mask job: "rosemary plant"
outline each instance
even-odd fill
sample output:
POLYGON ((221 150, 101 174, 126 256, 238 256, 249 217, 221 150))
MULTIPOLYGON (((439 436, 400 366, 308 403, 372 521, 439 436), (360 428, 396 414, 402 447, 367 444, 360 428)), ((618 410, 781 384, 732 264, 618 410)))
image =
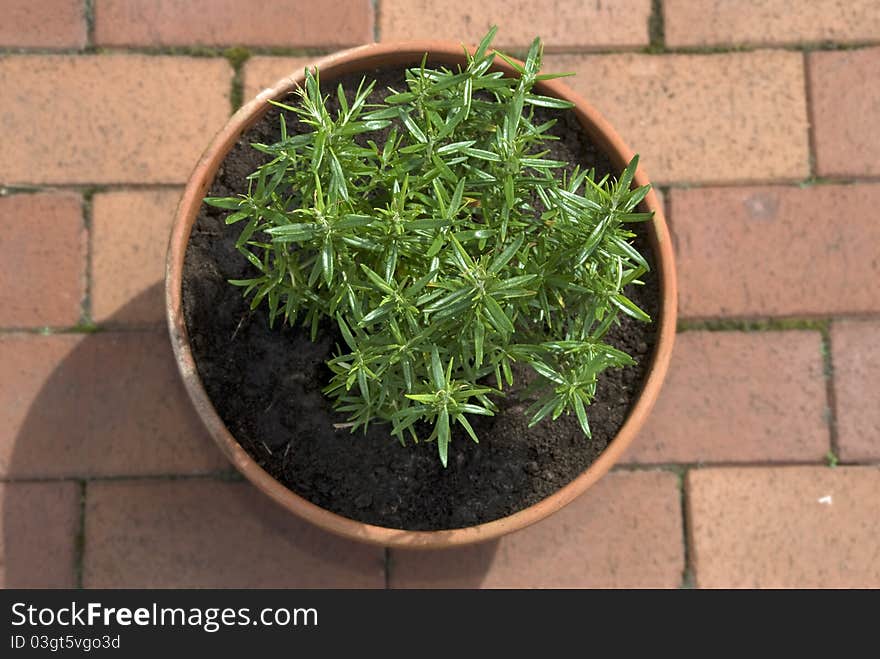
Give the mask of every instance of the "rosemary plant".
POLYGON ((437 442, 440 460, 446 465, 452 425, 457 424, 476 442, 470 415, 492 415, 497 409, 494 399, 514 383, 512 362, 525 362, 537 373, 530 423, 573 413, 589 438, 588 408, 603 369, 633 364, 631 357, 602 340, 621 312, 646 322, 651 319, 622 292, 649 270, 647 262, 632 245, 627 223, 647 221, 652 215, 636 210, 650 187, 631 188, 637 157, 615 181, 547 158, 552 122, 536 123, 535 107, 570 109, 570 103, 532 92, 536 82, 561 76, 541 73, 542 45, 536 38, 522 66, 490 49, 494 27, 458 70, 418 66, 405 71, 406 87, 390 91, 378 105, 366 102, 375 84, 363 81, 352 99, 338 86, 338 111, 330 112, 317 75, 307 71, 295 105, 275 104, 297 115, 306 129, 291 135, 281 114, 281 141, 252 146, 268 156, 251 176, 248 192, 233 198, 206 198, 206 203, 230 211, 225 222, 244 224, 235 246, 254 267, 253 277, 230 281, 250 297, 252 309, 265 303, 271 322, 304 323, 314 339, 323 318, 337 324, 342 339, 328 363, 333 375, 325 390, 355 430, 375 421, 390 422, 390 432, 402 442, 419 439, 419 428, 433 428, 425 439, 437 442), (496 54, 517 69, 515 78, 490 71, 496 54))

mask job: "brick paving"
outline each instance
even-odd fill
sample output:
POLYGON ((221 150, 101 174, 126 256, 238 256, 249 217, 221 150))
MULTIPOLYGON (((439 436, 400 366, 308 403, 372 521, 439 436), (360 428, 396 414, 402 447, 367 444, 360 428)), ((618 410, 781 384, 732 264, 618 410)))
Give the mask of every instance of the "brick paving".
POLYGON ((101 46, 184 46, 199 45, 218 46, 229 45, 319 48, 353 46, 369 41, 373 36, 373 7, 370 0, 323 0, 319 2, 303 2, 299 0, 274 0, 270 2, 245 3, 234 0, 94 0, 95 44, 101 46))
POLYGON ((159 325, 165 323, 164 302, 164 259, 174 214, 180 195, 180 188, 167 189, 110 191, 95 194, 92 201, 91 245, 91 313, 95 322, 102 325, 132 326, 159 325))
POLYGON ((821 351, 821 336, 818 331, 795 330, 786 332, 690 331, 679 334, 674 350, 673 361, 658 402, 639 438, 628 451, 627 461, 645 464, 752 462, 818 462, 828 451, 830 435, 826 414, 828 406, 821 351), (736 436, 731 434, 731 423, 737 426, 736 436))
POLYGON ((612 122, 634 150, 645 155, 643 163, 657 184, 679 183, 735 183, 753 181, 797 181, 809 176, 808 122, 804 88, 803 60, 800 53, 772 50, 742 53, 649 55, 643 54, 585 55, 553 55, 546 58, 546 69, 577 74, 567 82, 588 99, 612 122))
POLYGON ((497 45, 504 48, 527 48, 536 35, 540 35, 549 51, 572 51, 647 46, 650 41, 648 22, 652 0, 617 0, 613 2, 583 2, 579 0, 554 0, 551 11, 536 12, 536 5, 528 0, 484 0, 478 3, 460 0, 437 3, 430 0, 383 0, 379 6, 379 34, 382 41, 429 39, 454 36, 461 41, 477 42, 494 23, 500 26, 497 45))
POLYGON ((93 334, 64 333, 45 336, 15 332, 0 334, 0 361, 5 371, 0 383, 0 476, 8 478, 82 478, 95 477, 204 474, 229 468, 227 461, 217 450, 195 416, 178 375, 164 330, 144 332, 122 332, 104 331, 93 334))
POLYGON ((436 3, 395 0, 284 1, 257 6, 223 0, 0 0, 0 318, 0 586, 167 587, 880 587, 880 404, 880 237, 875 210, 880 202, 880 87, 873 82, 880 60, 880 5, 870 0, 770 0, 743 0, 734 12, 721 0, 628 0, 612 3, 556 2, 542 15, 526 2, 436 3), (499 43, 520 50, 539 32, 548 43, 548 69, 576 71, 570 83, 606 115, 636 150, 664 196, 679 262, 681 325, 669 378, 647 427, 616 470, 561 513, 492 544, 430 554, 383 550, 334 538, 288 515, 237 477, 198 423, 179 381, 163 326, 163 258, 177 197, 201 150, 239 102, 318 56, 357 43, 424 37, 475 40, 492 21, 501 23, 499 43))
POLYGON ((794 3, 788 0, 663 0, 662 6, 664 18, 666 45, 673 47, 762 45, 795 45, 803 43, 831 42, 841 44, 876 42, 880 33, 880 11, 875 0, 798 0, 794 3))
POLYGON ((857 178, 867 176, 880 176, 880 162, 877 157, 880 145, 880 89, 876 83, 876 72, 880 66, 880 47, 848 51, 810 53, 808 57, 809 80, 814 126, 816 173, 823 176, 840 176, 857 178))
POLYGON ((0 0, 0 42, 2 47, 59 49, 84 47, 87 42, 87 21, 82 0, 0 0))
POLYGON ((756 186, 670 190, 668 197, 671 221, 674 225, 680 280, 680 316, 686 318, 769 317, 803 316, 810 317, 880 312, 880 293, 876 287, 865 283, 880 280, 880 226, 873 212, 880 204, 880 186, 876 183, 846 184, 827 184, 807 186, 756 186))
POLYGON ((0 144, 0 182, 17 185, 46 184, 106 184, 183 183, 205 145, 205 135, 218 131, 230 113, 229 97, 232 69, 225 59, 122 54, 92 55, 27 55, 0 57, 0 111, 4 138, 0 144))
POLYGON ((385 584, 384 549, 340 539, 292 516, 273 504, 268 505, 263 495, 246 483, 199 480, 176 481, 141 480, 124 482, 98 482, 87 485, 85 509, 86 549, 82 575, 84 587, 142 587, 146 588, 191 587, 280 588, 347 587, 382 588, 385 584))
POLYGON ((834 322, 831 331, 832 357, 835 375, 834 382, 835 413, 839 450, 842 458, 848 461, 880 461, 880 405, 877 400, 880 389, 880 320, 844 320, 834 322))
POLYGON ((305 56, 289 57, 254 56, 245 61, 242 74, 243 81, 244 99, 254 98, 262 89, 272 86, 278 81, 294 72, 299 72, 315 58, 305 56))
POLYGON ((876 587, 880 581, 880 544, 877 539, 880 528, 880 471, 875 467, 838 467, 832 469, 820 467, 736 468, 693 470, 687 476, 689 532, 696 585, 706 587, 841 587, 845 588, 876 587))
POLYGON ((86 284, 87 235, 80 194, 70 192, 41 192, 0 197, 0 224, 3 228, 0 238, 0 323, 3 327, 64 326, 76 325, 80 321, 86 284))

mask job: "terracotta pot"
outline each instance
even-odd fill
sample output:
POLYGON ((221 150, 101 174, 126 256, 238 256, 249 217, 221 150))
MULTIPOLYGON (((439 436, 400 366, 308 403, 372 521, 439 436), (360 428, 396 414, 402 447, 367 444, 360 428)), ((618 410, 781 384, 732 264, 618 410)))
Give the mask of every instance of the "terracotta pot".
MULTIPOLYGON (((227 429, 207 395, 196 368, 182 312, 182 272, 188 240, 200 206, 211 185, 220 164, 241 135, 265 114, 268 108, 267 100, 280 98, 304 80, 301 69, 264 91, 237 111, 208 147, 192 174, 178 208, 167 257, 166 284, 166 305, 171 341, 184 384, 200 417, 221 449, 244 476, 283 507, 322 528, 342 536, 379 545, 412 548, 444 548, 489 540, 531 525, 565 506, 597 481, 619 459, 642 426, 657 397, 669 363, 675 332, 676 308, 676 282, 671 241, 660 202, 652 190, 644 201, 654 213, 650 236, 657 264, 655 273, 660 279, 661 305, 657 326, 657 341, 649 371, 642 390, 622 428, 598 459, 573 481, 539 503, 504 518, 471 527, 434 531, 409 531, 366 524, 339 515, 314 505, 275 480, 249 456, 227 429)), ((341 75, 377 68, 416 65, 427 51, 430 63, 451 66, 465 63, 461 46, 452 42, 424 41, 373 44, 340 52, 314 62, 327 82, 341 75)), ((573 101, 578 119, 594 143, 607 153, 618 172, 634 155, 611 126, 588 102, 558 80, 537 83, 537 93, 573 101)), ((498 58, 495 69, 515 76, 514 70, 498 58)), ((643 185, 649 181, 640 167, 635 177, 635 184, 643 185)))

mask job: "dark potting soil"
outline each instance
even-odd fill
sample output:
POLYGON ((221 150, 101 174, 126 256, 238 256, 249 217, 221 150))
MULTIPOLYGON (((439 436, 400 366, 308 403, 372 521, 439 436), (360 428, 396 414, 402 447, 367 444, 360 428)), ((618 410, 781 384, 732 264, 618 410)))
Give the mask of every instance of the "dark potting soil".
MULTIPOLYGON (((524 410, 528 405, 513 392, 496 399, 501 410, 494 418, 477 417, 478 445, 462 432, 454 432, 447 469, 440 465, 435 442, 403 446, 389 434, 387 425, 375 423, 366 434, 333 427, 345 420, 320 392, 330 375, 325 363, 339 339, 330 327, 312 344, 306 329, 278 325, 270 330, 264 307, 251 312, 240 291, 226 280, 252 277, 251 266, 234 247, 241 225, 226 226, 224 210, 202 205, 186 253, 183 281, 184 313, 199 374, 218 413, 241 446, 271 475, 311 502, 349 518, 386 527, 420 530, 450 529, 491 521, 523 509, 554 493, 589 467, 619 430, 639 392, 652 357, 656 327, 623 316, 606 340, 635 357, 637 366, 603 372, 588 414, 593 436, 587 440, 573 416, 542 422, 530 430, 524 410)), ((272 143, 280 139, 278 109, 274 108, 240 139, 222 164, 208 194, 227 197, 247 190, 246 178, 266 157, 249 146, 252 142, 272 143)), ((561 138, 549 144, 550 158, 596 168, 599 177, 612 172, 608 158, 591 143, 571 113, 541 109, 541 120, 559 119, 552 132, 561 138)), ((626 293, 656 320, 659 308, 657 276, 652 272, 645 276, 645 286, 631 286, 626 293)), ((378 80, 370 102, 380 101, 388 86, 402 90, 402 70, 367 72, 378 80)), ((641 224, 635 244, 653 266, 653 255, 641 224)), ((352 96, 360 74, 339 79, 352 96)), ((301 128, 294 114, 284 112, 291 133, 301 128)))

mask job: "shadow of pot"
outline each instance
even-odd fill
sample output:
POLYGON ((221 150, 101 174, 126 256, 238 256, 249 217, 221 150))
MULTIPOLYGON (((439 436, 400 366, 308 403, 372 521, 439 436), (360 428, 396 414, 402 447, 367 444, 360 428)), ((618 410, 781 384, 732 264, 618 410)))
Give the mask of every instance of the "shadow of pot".
MULTIPOLYGON (((172 232, 166 271, 166 305, 170 336, 183 381, 195 407, 215 441, 238 470, 257 487, 287 510, 333 533, 374 544, 403 548, 443 548, 487 541, 531 525, 565 506, 595 483, 622 456, 644 422, 658 396, 669 363, 675 332, 676 306, 676 282, 672 245, 661 205, 653 189, 643 202, 655 215, 649 226, 649 239, 657 264, 661 298, 656 343, 643 387, 622 428, 597 460, 574 480, 540 502, 507 517, 470 527, 432 531, 409 531, 366 524, 335 514, 302 498, 264 471, 236 441, 212 405, 197 371, 183 315, 182 284, 184 260, 189 237, 203 199, 226 155, 244 132, 254 125, 269 109, 268 100, 280 98, 304 81, 302 70, 268 88, 240 109, 217 135, 194 170, 179 207, 172 232)), ((466 63, 460 46, 452 42, 418 42, 373 44, 340 52, 315 62, 325 82, 346 74, 379 68, 417 65, 427 51, 430 64, 450 66, 466 63)), ((535 92, 571 101, 575 106, 572 111, 593 143, 608 155, 614 167, 621 171, 634 155, 608 123, 587 101, 557 80, 537 82, 535 92)), ((633 180, 638 187, 650 182, 640 167, 633 180)), ((493 69, 515 76, 513 67, 498 61, 493 69)))

